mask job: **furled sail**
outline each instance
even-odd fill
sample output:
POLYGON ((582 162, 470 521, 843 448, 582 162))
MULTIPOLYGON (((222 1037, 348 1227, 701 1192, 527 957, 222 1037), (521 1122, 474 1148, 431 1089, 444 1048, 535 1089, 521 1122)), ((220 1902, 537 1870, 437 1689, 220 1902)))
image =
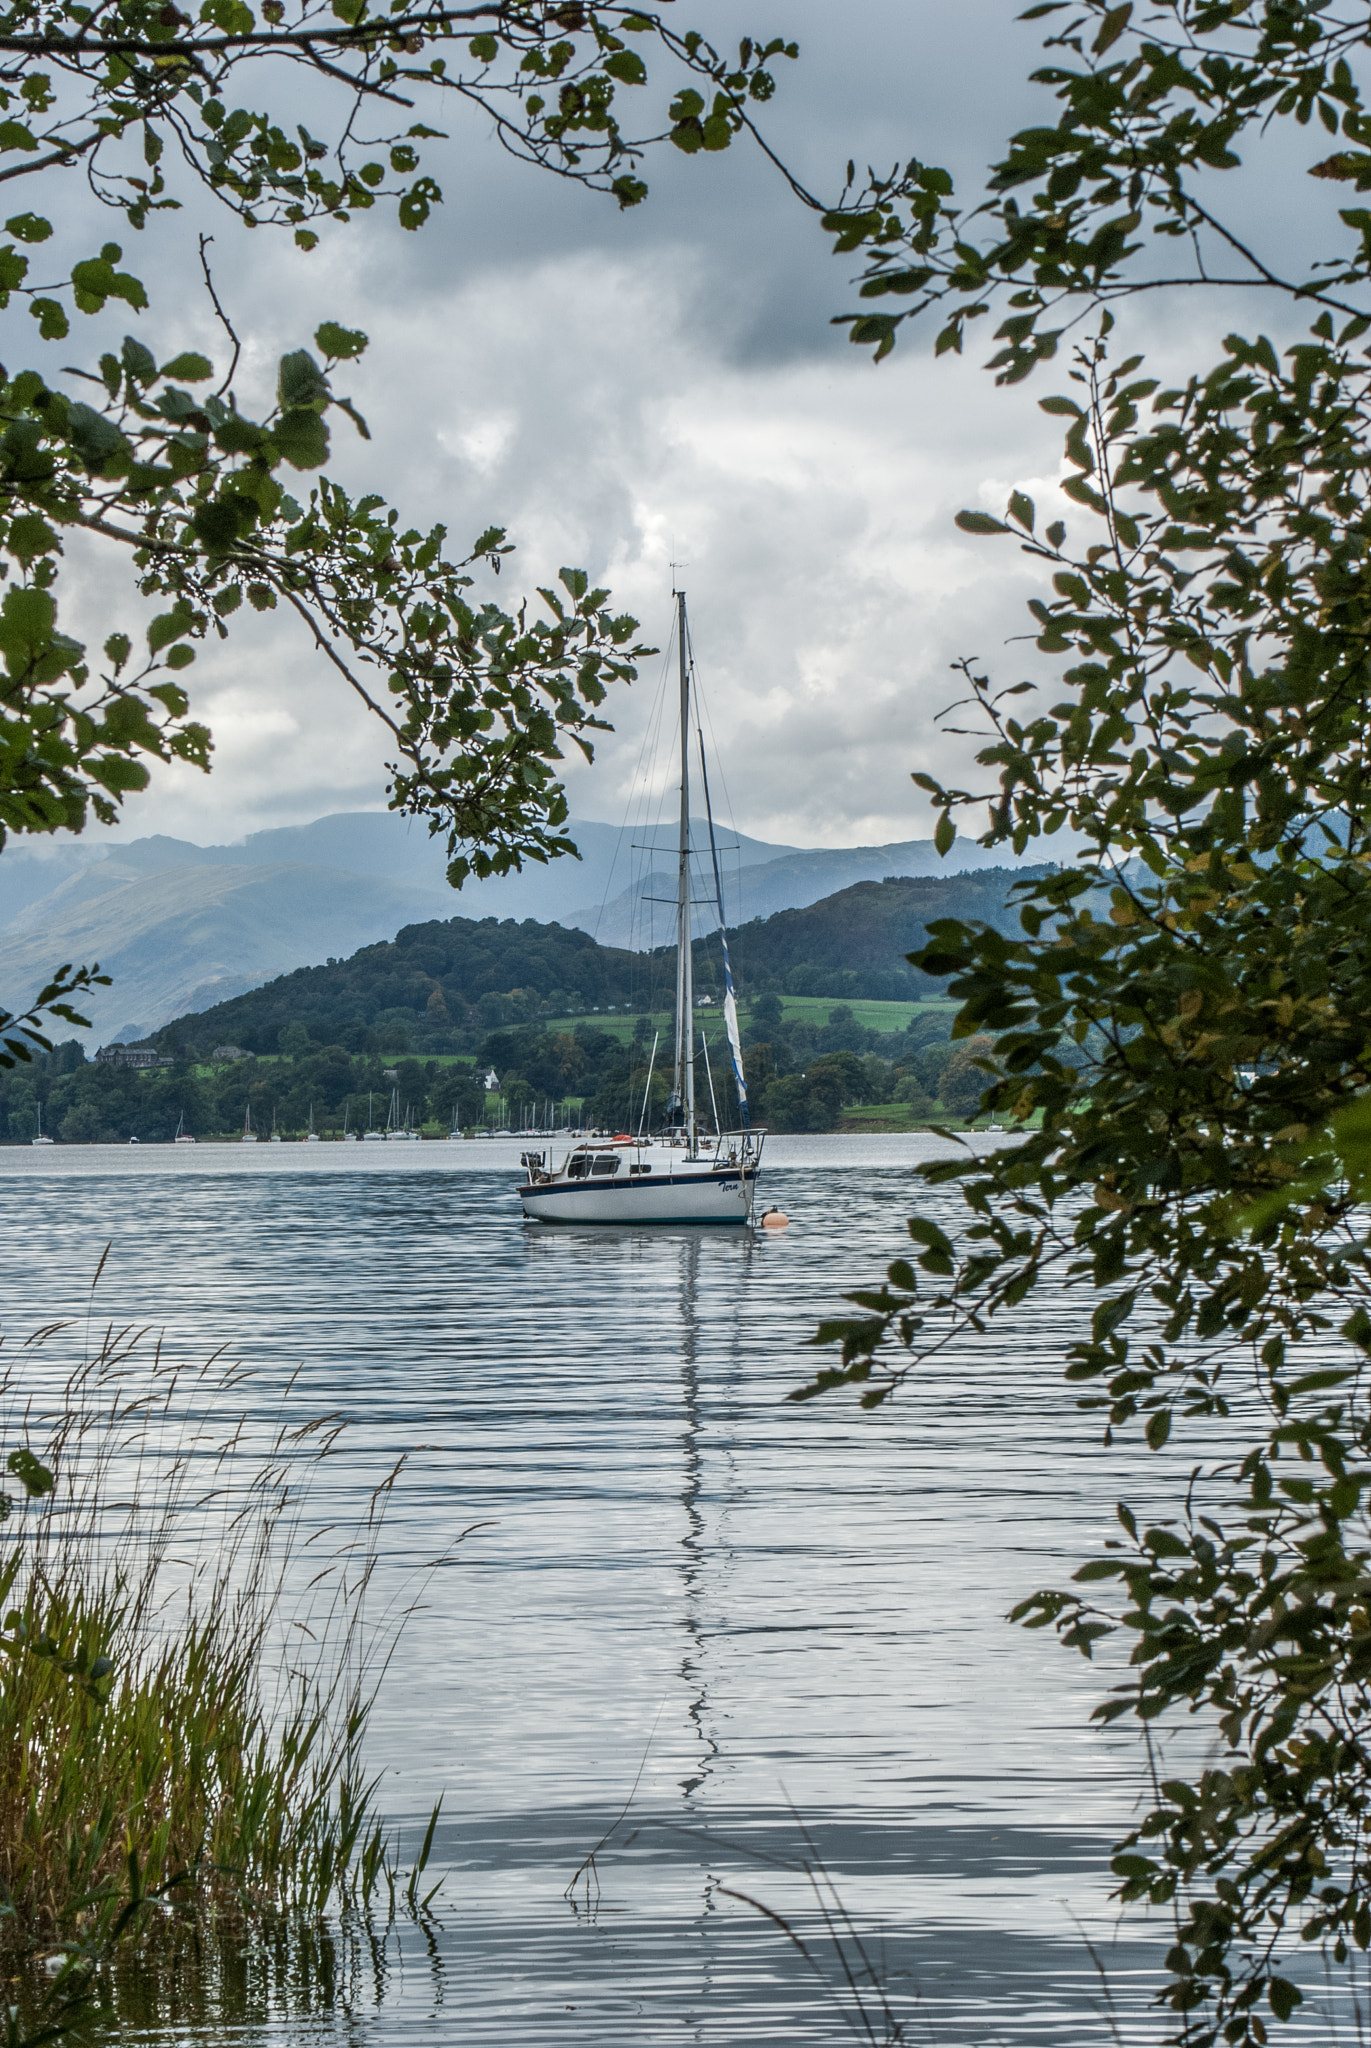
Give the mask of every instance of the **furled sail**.
POLYGON ((702 731, 700 745, 702 777, 719 923, 725 982, 724 1017, 743 1130, 751 1129, 735 994, 727 937, 721 877, 709 792, 702 731))

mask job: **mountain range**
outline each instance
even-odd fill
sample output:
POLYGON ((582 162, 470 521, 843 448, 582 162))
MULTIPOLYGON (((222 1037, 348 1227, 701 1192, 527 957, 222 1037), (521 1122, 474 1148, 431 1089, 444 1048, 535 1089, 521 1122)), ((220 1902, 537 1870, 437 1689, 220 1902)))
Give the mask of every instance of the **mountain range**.
MULTIPOLYGON (((100 837, 47 844, 11 843, 0 857, 0 1000, 7 1009, 23 1008, 60 962, 98 962, 114 983, 84 1000, 93 1042, 140 1039, 178 1016, 212 1007, 293 969, 344 957, 407 926, 454 917, 539 920, 586 931, 606 945, 641 949, 674 937, 674 912, 648 899, 675 896, 674 870, 659 865, 675 837, 667 828, 648 829, 637 841, 628 829, 578 819, 569 828, 582 855, 451 890, 446 883, 444 846, 415 821, 385 812, 333 814, 305 825, 256 832, 235 845, 201 845, 160 835, 123 841, 100 837)), ((731 834, 720 835, 725 905, 729 925, 809 905, 859 881, 958 872, 1004 862, 1004 856, 959 844, 950 861, 939 860, 930 839, 854 848, 796 848, 731 834)), ((713 927, 712 874, 699 872, 696 931, 713 927)), ((709 844, 702 825, 695 842, 709 844)))

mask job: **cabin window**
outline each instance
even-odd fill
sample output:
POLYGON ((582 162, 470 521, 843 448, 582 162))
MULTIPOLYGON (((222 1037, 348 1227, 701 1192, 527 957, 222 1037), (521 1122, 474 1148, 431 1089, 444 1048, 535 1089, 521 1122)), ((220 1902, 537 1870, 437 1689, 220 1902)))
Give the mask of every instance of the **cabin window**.
POLYGON ((594 1176, 610 1176, 617 1172, 620 1164, 619 1155, 596 1156, 593 1163, 592 1170, 594 1176))
POLYGON ((630 1175, 645 1174, 650 1174, 653 1170, 651 1164, 643 1163, 635 1163, 630 1166, 630 1175))
POLYGON ((584 1158, 574 1158, 570 1163, 567 1170, 567 1178, 572 1179, 581 1179, 587 1177, 589 1172, 589 1161, 584 1158))

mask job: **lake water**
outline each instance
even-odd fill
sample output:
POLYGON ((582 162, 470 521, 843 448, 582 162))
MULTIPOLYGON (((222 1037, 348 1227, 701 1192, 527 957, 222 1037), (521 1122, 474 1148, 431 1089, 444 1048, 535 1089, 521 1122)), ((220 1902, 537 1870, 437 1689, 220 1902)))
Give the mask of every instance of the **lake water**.
POLYGON ((849 1285, 870 1283, 901 1249, 912 1165, 935 1138, 771 1139, 763 1188, 794 1219, 788 1232, 561 1230, 523 1224, 514 1192, 519 1145, 0 1149, 0 1294, 7 1354, 34 1325, 86 1313, 91 1275, 110 1241, 96 1314, 165 1326, 169 1351, 196 1360, 222 1344, 272 1390, 299 1368, 304 1406, 346 1414, 350 1445, 316 1511, 354 1515, 396 1455, 413 1454, 389 1522, 382 1594, 398 1602, 461 1531, 480 1523, 432 1578, 378 1702, 369 1755, 385 1773, 384 1807, 416 1832, 437 1794, 446 1795, 433 1864, 449 1873, 431 1931, 403 1925, 354 1965, 331 2003, 265 1985, 195 2040, 505 2045, 822 2043, 851 2039, 852 2005, 803 1865, 821 1863, 913 2043, 1154 2042, 1170 2029, 1149 2008, 1165 1929, 1115 1928, 1106 1852, 1140 1797, 1141 1760, 1131 1735, 1088 1724, 1109 1674, 1003 1621, 1015 1598, 1064 1576, 1113 1526, 1113 1501, 1157 1485, 1157 1469, 1132 1449, 1105 1453, 1060 1383, 1060 1351, 1075 1304, 1038 1302, 874 1415, 841 1398, 796 1407, 782 1397, 814 1367, 803 1341, 849 1285), (578 1864, 608 1831, 589 1889, 563 1897, 578 1864), (738 1892, 785 1918, 809 1946, 812 1964, 738 1892))

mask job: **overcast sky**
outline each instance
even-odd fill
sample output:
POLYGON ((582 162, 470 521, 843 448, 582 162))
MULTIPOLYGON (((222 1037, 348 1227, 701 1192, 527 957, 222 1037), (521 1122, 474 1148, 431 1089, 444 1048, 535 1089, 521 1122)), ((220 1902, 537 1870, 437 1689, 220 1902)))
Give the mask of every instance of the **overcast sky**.
MULTIPOLYGON (((1034 673, 1035 651, 1019 641, 1033 574, 1011 545, 965 539, 951 523, 963 504, 999 510, 1015 484, 1047 498, 1059 473, 1060 429, 1036 407, 1061 376, 1004 393, 973 361, 932 360, 929 329, 877 369, 828 322, 854 304, 846 264, 756 151, 688 161, 669 151, 647 167, 653 197, 633 215, 511 162, 474 122, 433 158, 447 203, 417 236, 378 216, 329 233, 313 257, 214 217, 216 275, 250 344, 240 381, 245 400, 267 404, 276 358, 329 316, 370 332, 367 358, 339 381, 370 419, 375 439, 363 446, 339 418, 333 468, 345 483, 382 489, 416 523, 444 519, 455 541, 501 522, 519 546, 497 587, 507 604, 569 562, 584 565, 663 644, 670 625, 671 561, 682 563, 700 671, 736 826, 769 840, 835 845, 909 838, 932 830, 910 770, 964 771, 965 743, 940 738, 933 717, 955 692, 954 658, 974 655, 1006 683, 1034 673)), ((1014 126, 1051 116, 1051 100, 1027 82, 1040 30, 1015 22, 1019 0, 768 0, 759 8, 678 0, 680 16, 730 35, 784 30, 802 43, 767 120, 779 150, 821 191, 836 191, 847 157, 882 165, 910 154, 945 163, 969 186, 1014 126)), ((211 778, 171 768, 128 810, 126 832, 164 831, 208 843, 342 809, 384 807, 384 742, 288 624, 273 617, 203 649, 190 676, 218 744, 211 778)), ((568 766, 574 812, 617 824, 627 811, 658 675, 655 664, 609 707, 616 726, 591 768, 568 766)), ((220 352, 203 304, 174 283, 171 256, 206 219, 206 203, 128 254, 153 288, 157 336, 220 352)), ((124 600, 108 572, 86 577, 75 624, 98 643, 124 600)), ((104 345, 99 321, 72 337, 104 345)), ((1143 330, 1164 352, 1176 336, 1143 330)))

